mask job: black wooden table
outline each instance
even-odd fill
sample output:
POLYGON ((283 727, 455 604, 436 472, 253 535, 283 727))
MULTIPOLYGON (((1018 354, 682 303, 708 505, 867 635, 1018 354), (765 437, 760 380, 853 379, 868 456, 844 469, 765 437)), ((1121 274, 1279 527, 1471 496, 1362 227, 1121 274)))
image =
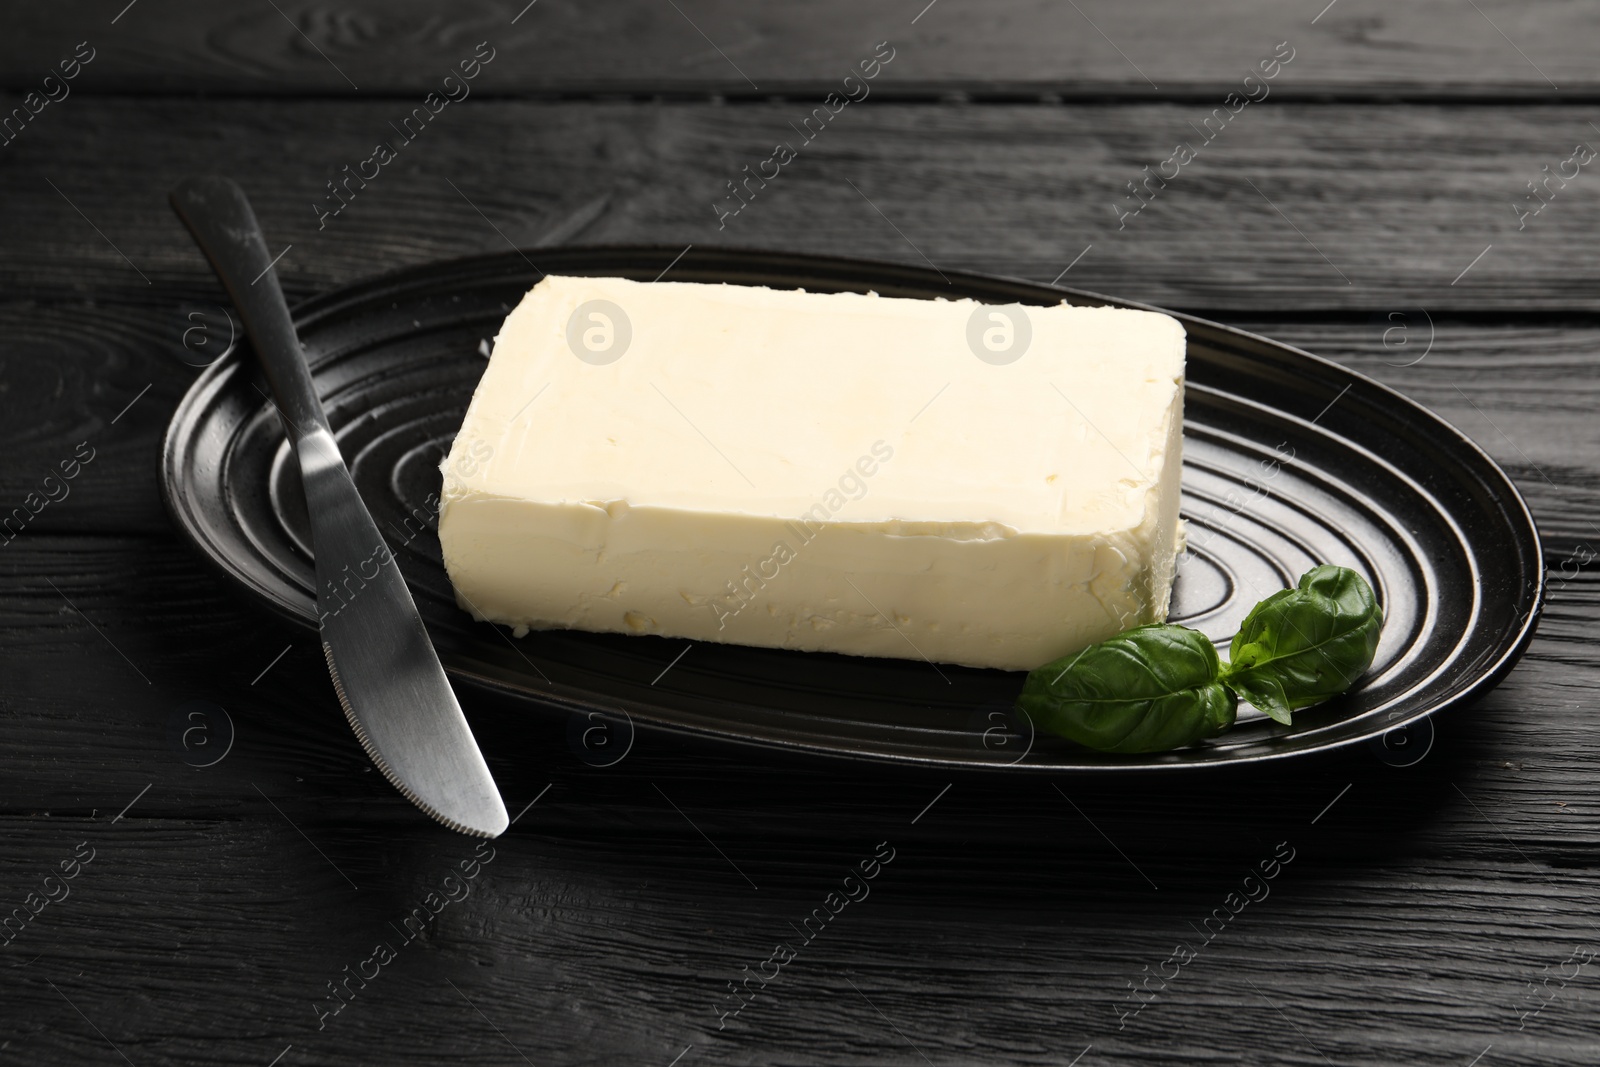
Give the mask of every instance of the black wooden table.
POLYGON ((1593 6, 1501 0, 1226 0, 732 3, 725 0, 372 2, 8 4, 0 46, 6 116, 0 152, 0 513, 16 517, 0 540, 1 782, 0 1062, 49 1064, 906 1063, 1592 1064, 1600 1060, 1596 785, 1600 511, 1600 287, 1599 76, 1593 6), (221 292, 164 201, 182 176, 232 174, 251 194, 294 298, 392 268, 515 245, 624 242, 775 247, 978 269, 1077 286, 1219 318, 1334 357, 1415 397, 1461 427, 1512 471, 1543 527, 1553 592, 1537 641, 1499 690, 1386 760, 1368 747, 1287 767, 1157 781, 1021 781, 774 758, 641 735, 621 763, 591 767, 567 745, 565 721, 470 696, 466 708, 517 822, 490 850, 430 824, 375 773, 344 723, 314 641, 236 600, 176 536, 156 487, 159 440, 176 402, 222 340, 206 332, 221 292), (735 1016, 732 994, 863 858, 892 855, 877 879, 735 1016), (747 202, 726 197, 832 94, 853 94, 747 202), (1146 183, 1182 141, 1202 146, 1164 182, 1146 183), (392 160, 369 164, 378 141, 400 141, 392 160))

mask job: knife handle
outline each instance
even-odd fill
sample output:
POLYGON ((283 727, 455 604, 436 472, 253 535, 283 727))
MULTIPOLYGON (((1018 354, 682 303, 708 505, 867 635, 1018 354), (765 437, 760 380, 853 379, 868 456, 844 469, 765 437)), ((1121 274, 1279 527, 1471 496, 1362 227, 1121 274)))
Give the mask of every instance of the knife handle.
POLYGON ((171 205, 203 251, 239 312, 273 391, 289 439, 299 444, 312 437, 332 443, 332 435, 307 364, 262 231, 245 193, 234 181, 218 176, 188 178, 168 195, 171 205))

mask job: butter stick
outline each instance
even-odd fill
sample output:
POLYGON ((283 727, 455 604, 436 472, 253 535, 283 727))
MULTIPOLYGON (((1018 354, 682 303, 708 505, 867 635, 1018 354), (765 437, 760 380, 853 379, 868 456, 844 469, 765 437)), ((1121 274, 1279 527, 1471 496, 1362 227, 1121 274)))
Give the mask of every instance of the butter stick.
POLYGON ((608 278, 546 277, 509 314, 447 460, 439 529, 444 561, 462 607, 479 619, 526 629, 567 628, 1025 670, 1166 614, 1177 546, 1185 335, 1175 318, 1151 312, 1107 308, 1008 306, 608 278))

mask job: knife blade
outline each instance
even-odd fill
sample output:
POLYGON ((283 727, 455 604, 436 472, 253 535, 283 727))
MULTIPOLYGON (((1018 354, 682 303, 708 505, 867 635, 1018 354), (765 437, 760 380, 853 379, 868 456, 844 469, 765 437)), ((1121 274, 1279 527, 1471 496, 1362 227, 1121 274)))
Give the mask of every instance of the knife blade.
POLYGON ((185 180, 169 195, 173 208, 202 249, 233 300, 272 389, 280 419, 300 465, 312 535, 321 639, 334 687, 351 728, 376 767, 416 806, 451 829, 476 836, 497 837, 509 824, 503 801, 446 677, 393 556, 356 489, 318 397, 261 229, 242 189, 229 179, 211 176, 185 180))

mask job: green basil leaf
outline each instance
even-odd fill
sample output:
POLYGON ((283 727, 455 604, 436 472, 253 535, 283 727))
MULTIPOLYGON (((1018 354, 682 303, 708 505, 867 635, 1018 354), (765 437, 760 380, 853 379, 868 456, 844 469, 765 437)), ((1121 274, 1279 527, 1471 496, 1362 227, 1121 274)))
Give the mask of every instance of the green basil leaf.
POLYGON ((1176 625, 1152 624, 1135 628, 1030 672, 1017 703, 1020 709, 1038 726, 1092 749, 1121 753, 1145 753, 1174 749, 1217 734, 1235 722, 1237 703, 1235 695, 1217 681, 1222 667, 1212 642, 1197 631, 1176 625))
POLYGON ((1231 644, 1230 663, 1221 676, 1221 682, 1280 722, 1288 722, 1287 712, 1321 702, 1346 691, 1368 670, 1374 657, 1384 617, 1369 586, 1354 570, 1325 564, 1304 573, 1294 589, 1283 590, 1260 602, 1247 616, 1231 644))
POLYGON ((1292 710, 1289 706, 1282 686, 1277 679, 1265 673, 1242 678, 1229 676, 1225 684, 1241 699, 1246 700, 1274 720, 1285 725, 1292 725, 1292 710))

